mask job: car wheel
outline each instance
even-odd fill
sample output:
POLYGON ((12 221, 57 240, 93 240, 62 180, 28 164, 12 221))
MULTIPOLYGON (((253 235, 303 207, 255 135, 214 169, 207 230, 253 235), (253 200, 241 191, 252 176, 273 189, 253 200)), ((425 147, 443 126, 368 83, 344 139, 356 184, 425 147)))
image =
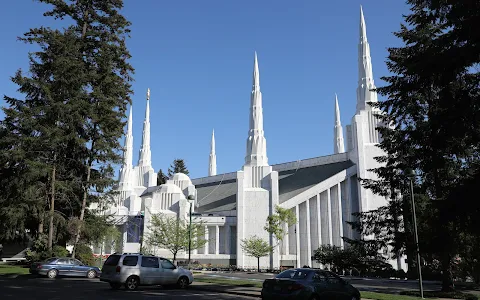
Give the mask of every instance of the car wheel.
POLYGON ((351 300, 361 300, 355 296, 352 296, 351 300))
POLYGON ((52 269, 47 272, 47 277, 50 278, 56 278, 58 274, 58 271, 54 269, 52 269))
POLYGON ((189 281, 187 277, 183 276, 181 277, 180 277, 177 283, 178 288, 182 289, 186 289, 188 287, 189 283, 189 281))
POLYGON ((117 290, 121 288, 122 284, 120 283, 110 283, 110 287, 113 289, 117 290))
POLYGON ((129 276, 131 277, 128 277, 125 283, 125 286, 127 290, 131 290, 132 291, 137 289, 139 285, 139 280, 138 278, 134 276, 129 276))
POLYGON ((89 270, 87 273, 87 278, 91 279, 95 278, 97 274, 96 273, 94 270, 89 270))

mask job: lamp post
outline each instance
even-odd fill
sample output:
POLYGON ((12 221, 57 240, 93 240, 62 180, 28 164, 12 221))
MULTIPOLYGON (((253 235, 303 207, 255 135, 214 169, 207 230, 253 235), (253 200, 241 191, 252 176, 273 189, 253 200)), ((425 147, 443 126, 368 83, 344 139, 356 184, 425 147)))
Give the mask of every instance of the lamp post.
POLYGON ((194 195, 189 195, 187 199, 188 200, 190 204, 189 213, 189 230, 188 255, 188 264, 190 267, 191 257, 191 235, 192 227, 191 229, 192 223, 192 208, 195 197, 194 195))
POLYGON ((421 268, 420 253, 418 237, 417 225, 416 216, 415 203, 414 196, 413 181, 416 175, 414 170, 410 169, 408 169, 407 171, 406 169, 406 174, 409 179, 410 183, 410 189, 412 209, 412 214, 414 230, 414 236, 416 248, 417 261, 417 265, 419 278, 419 284, 420 294, 422 299, 424 298, 423 287, 422 275, 421 268))

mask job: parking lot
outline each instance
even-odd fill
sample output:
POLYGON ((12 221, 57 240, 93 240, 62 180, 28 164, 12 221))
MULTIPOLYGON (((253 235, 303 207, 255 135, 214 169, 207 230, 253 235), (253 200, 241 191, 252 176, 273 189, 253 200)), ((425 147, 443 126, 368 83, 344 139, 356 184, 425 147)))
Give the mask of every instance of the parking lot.
POLYGON ((0 278, 1 300, 46 299, 52 300, 57 299, 65 299, 69 300, 84 299, 90 300, 101 299, 149 299, 153 298, 176 299, 251 299, 251 298, 196 290, 192 288, 185 290, 165 290, 160 287, 140 287, 138 290, 131 292, 123 290, 111 290, 108 284, 101 282, 97 279, 69 278, 60 278, 56 279, 40 278, 29 276, 21 276, 17 278, 0 278))

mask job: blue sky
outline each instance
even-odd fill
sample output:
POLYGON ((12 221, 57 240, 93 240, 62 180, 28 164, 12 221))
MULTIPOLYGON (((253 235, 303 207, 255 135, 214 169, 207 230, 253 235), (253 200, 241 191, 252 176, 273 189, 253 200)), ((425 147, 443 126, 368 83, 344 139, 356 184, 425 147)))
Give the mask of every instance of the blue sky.
MULTIPOLYGON (((133 88, 134 165, 137 160, 141 139, 147 88, 151 88, 151 135, 153 168, 166 170, 174 158, 184 158, 193 178, 207 176, 211 131, 215 128, 218 173, 238 171, 243 164, 245 155, 254 50, 258 53, 261 89, 263 94, 264 123, 269 163, 273 164, 332 154, 333 150, 334 93, 338 94, 343 126, 349 124, 355 110, 357 79, 357 48, 359 36, 359 6, 363 5, 376 85, 381 86, 380 76, 389 75, 385 65, 388 47, 397 46, 401 43, 392 33, 398 30, 404 14, 409 12, 403 1, 367 0, 343 0, 329 1, 307 0, 245 0, 241 1, 211 0, 125 0, 124 15, 133 23, 131 37, 128 43, 132 56, 131 63, 135 69, 133 88)), ((31 27, 43 25, 57 26, 58 22, 41 16, 48 6, 29 0, 16 0, 3 3, 0 21, 0 39, 2 43, 0 61, 0 94, 17 95, 16 86, 8 80, 18 68, 28 69, 28 52, 32 47, 15 40, 31 27)))

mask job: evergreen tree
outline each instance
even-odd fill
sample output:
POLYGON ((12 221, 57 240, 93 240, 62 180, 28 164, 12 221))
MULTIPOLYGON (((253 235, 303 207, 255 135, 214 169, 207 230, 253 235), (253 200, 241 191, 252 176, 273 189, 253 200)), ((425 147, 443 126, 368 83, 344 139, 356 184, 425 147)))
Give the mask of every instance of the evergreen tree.
POLYGON ((157 186, 164 184, 165 184, 168 178, 163 172, 161 169, 160 169, 157 174, 157 186))
POLYGON ((468 26, 479 22, 480 8, 478 1, 462 1, 450 2, 430 0, 408 0, 411 7, 411 14, 405 17, 406 23, 395 35, 403 40, 405 46, 397 48, 390 48, 387 66, 394 75, 382 79, 387 82, 386 86, 378 89, 380 94, 387 96, 386 100, 379 102, 379 107, 385 114, 385 124, 393 124, 396 130, 382 134, 387 141, 381 144, 389 143, 398 145, 387 151, 388 157, 406 159, 408 167, 413 167, 418 175, 416 183, 423 194, 428 195, 431 207, 437 213, 428 219, 432 231, 430 238, 435 247, 430 248, 441 261, 443 277, 442 290, 449 290, 453 289, 452 272, 452 262, 461 245, 461 234, 457 230, 466 217, 455 213, 454 207, 473 207, 467 199, 458 199, 454 193, 458 184, 467 179, 478 162, 479 120, 476 116, 480 113, 479 102, 479 81, 478 72, 475 68, 479 61, 478 52, 479 48, 478 33, 472 33, 468 26))
MULTIPOLYGON (((71 30, 63 32, 42 27, 29 30, 20 40, 40 46, 40 50, 30 55, 30 76, 25 76, 20 69, 11 80, 19 86, 19 91, 26 95, 24 100, 4 96, 9 107, 3 108, 6 118, 0 122, 4 135, 0 143, 3 158, 2 171, 11 183, 1 187, 6 191, 2 194, 7 205, 2 205, 3 211, 2 216, 9 221, 5 223, 19 227, 5 228, 7 232, 12 229, 18 232, 31 229, 32 225, 26 226, 25 221, 30 222, 33 215, 38 225, 32 232, 43 233, 43 224, 47 215, 49 224, 48 235, 48 248, 51 252, 54 238, 54 220, 56 212, 62 210, 54 206, 59 197, 66 199, 66 194, 74 189, 76 174, 71 169, 73 158, 78 151, 79 141, 76 135, 75 126, 75 101, 81 87, 75 69, 82 66, 78 63, 81 56, 71 30), (13 206, 17 207, 10 211, 13 206)), ((76 200, 73 195, 69 200, 76 200)))
POLYGON ((178 173, 182 173, 186 175, 189 175, 189 172, 187 168, 183 159, 175 159, 172 164, 168 170, 168 177, 171 178, 172 178, 174 174, 178 173))
MULTIPOLYGON (((76 125, 77 134, 84 142, 82 151, 83 157, 76 168, 84 174, 81 181, 82 189, 81 206, 79 216, 80 224, 84 219, 87 202, 96 200, 96 194, 102 194, 114 184, 112 164, 121 162, 121 146, 119 141, 123 133, 124 121, 127 105, 130 101, 131 87, 130 83, 133 69, 128 62, 130 55, 126 47, 125 41, 129 34, 129 23, 119 12, 123 7, 123 0, 38 0, 41 2, 53 5, 52 9, 44 15, 62 19, 69 17, 73 23, 71 29, 76 37, 75 42, 79 47, 78 53, 82 54, 82 66, 78 69, 83 95, 77 99, 77 107, 76 114, 84 117, 84 121, 76 125)), ((72 256, 75 256, 75 247, 81 236, 81 226, 79 225, 76 234, 72 256)))

